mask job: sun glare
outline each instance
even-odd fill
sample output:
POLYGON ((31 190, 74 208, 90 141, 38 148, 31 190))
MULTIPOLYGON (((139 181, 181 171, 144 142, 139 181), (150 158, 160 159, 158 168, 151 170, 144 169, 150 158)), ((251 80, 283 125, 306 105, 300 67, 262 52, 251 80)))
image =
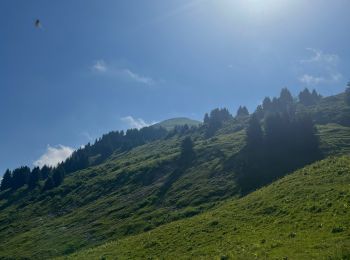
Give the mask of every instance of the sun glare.
POLYGON ((249 16, 250 17, 257 18, 259 19, 265 17, 270 17, 281 13, 288 10, 291 4, 291 0, 224 0, 225 3, 223 5, 224 8, 230 8, 230 9, 234 8, 241 13, 249 16))

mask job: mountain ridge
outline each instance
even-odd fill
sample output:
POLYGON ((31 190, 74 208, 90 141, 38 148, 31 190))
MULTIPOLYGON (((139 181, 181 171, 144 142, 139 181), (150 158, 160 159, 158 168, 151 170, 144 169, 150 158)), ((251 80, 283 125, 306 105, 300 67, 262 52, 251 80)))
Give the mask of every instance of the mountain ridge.
MULTIPOLYGON (((146 232, 171 222, 203 213, 216 206, 223 200, 242 196, 235 168, 229 167, 227 163, 246 146, 247 138, 246 129, 251 123, 251 117, 242 110, 240 115, 232 116, 227 109, 214 109, 199 127, 180 126, 168 131, 160 128, 153 132, 152 128, 122 132, 112 132, 105 135, 81 152, 76 153, 75 158, 69 162, 80 162, 82 166, 71 164, 67 164, 75 170, 65 174, 59 185, 44 190, 47 179, 41 179, 32 187, 26 184, 14 189, 7 189, 0 192, 0 257, 45 259, 70 254, 77 251, 146 232), (180 160, 182 152, 182 142, 187 138, 191 138, 195 157, 188 166, 180 167, 180 160), (167 190, 163 195, 159 190, 167 190)), ((348 154, 350 150, 350 127, 339 124, 342 120, 329 116, 329 123, 316 125, 320 142, 320 148, 324 156, 348 154)), ((322 102, 321 108, 326 107, 331 116, 336 113, 345 114, 347 110, 342 95, 337 95, 329 102, 322 102)), ((275 98, 266 102, 270 107, 262 112, 269 116, 272 110, 281 109, 294 113, 290 108, 290 103, 283 103, 275 98)), ((317 98, 312 105, 305 105, 299 102, 295 104, 297 111, 310 110, 324 99, 317 98)), ((259 106, 254 114, 259 115, 259 106)), ((282 176, 288 172, 281 172, 278 176, 282 176)))
POLYGON ((170 118, 162 121, 151 126, 156 127, 162 127, 168 130, 171 130, 178 126, 182 126, 186 125, 189 127, 195 126, 199 126, 202 122, 200 121, 185 117, 178 117, 174 118, 170 118))

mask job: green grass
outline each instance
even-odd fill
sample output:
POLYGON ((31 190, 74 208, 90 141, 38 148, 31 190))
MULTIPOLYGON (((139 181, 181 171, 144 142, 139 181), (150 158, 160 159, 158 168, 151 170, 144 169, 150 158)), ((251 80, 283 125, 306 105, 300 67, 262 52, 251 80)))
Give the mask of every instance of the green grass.
MULTIPOLYGON (((239 200, 240 191, 235 181, 235 173, 225 168, 225 163, 244 146, 246 119, 233 119, 224 124, 211 139, 205 139, 203 129, 192 131, 191 136, 195 144, 196 160, 170 186, 166 193, 159 198, 159 190, 171 174, 176 170, 180 144, 183 137, 175 136, 143 145, 123 153, 116 152, 105 161, 99 165, 69 174, 62 185, 44 194, 39 189, 29 192, 25 186, 10 196, 0 193, 0 258, 20 258, 45 259, 69 254, 116 240, 123 246, 117 249, 122 251, 125 258, 129 256, 128 250, 135 246, 135 257, 160 256, 162 252, 170 252, 174 243, 174 254, 168 256, 172 258, 178 253, 182 257, 203 256, 208 252, 208 258, 230 255, 236 257, 250 258, 255 252, 262 259, 262 252, 268 252, 269 256, 282 255, 289 245, 301 248, 301 243, 310 240, 298 240, 302 236, 319 242, 319 238, 308 236, 310 229, 303 230, 298 227, 294 230, 288 221, 311 222, 321 215, 328 220, 337 220, 339 213, 333 218, 324 211, 319 215, 305 211, 305 220, 301 220, 303 213, 292 213, 299 208, 291 204, 287 215, 278 212, 271 203, 275 199, 280 199, 288 193, 293 194, 297 186, 302 191, 301 196, 307 195, 298 185, 309 179, 300 173, 291 176, 302 176, 300 181, 292 180, 290 176, 283 180, 290 180, 290 185, 276 184, 239 200), (187 222, 181 220, 198 215, 218 207, 218 203, 228 198, 233 199, 218 210, 195 217, 187 222), (146 237, 154 234, 160 236, 153 242, 162 246, 152 246, 153 240, 145 246, 146 237), (266 205, 254 204, 261 192, 265 194, 261 199, 266 205), (230 225, 232 218, 240 227, 232 232, 230 225), (295 239, 283 240, 292 232, 297 232, 295 239), (173 225, 180 225, 179 236, 176 236, 173 225), (257 211, 266 209, 269 214, 264 213, 264 217, 257 211), (219 220, 215 220, 210 214, 218 214, 219 220), (157 232, 164 232, 164 241, 162 238, 157 232), (170 240, 170 234, 175 236, 175 241, 170 240), (212 224, 205 222, 206 217, 211 220, 212 224), (191 231, 190 224, 197 228, 191 231), (192 239, 197 243, 190 246, 192 239), (273 249, 265 251, 267 246, 273 249), (275 192, 272 187, 278 187, 275 192), (233 217, 231 211, 236 212, 233 217)), ((333 121, 329 119, 338 113, 333 109, 339 109, 340 117, 345 119, 346 108, 342 107, 341 95, 333 97, 337 100, 332 106, 332 97, 322 101, 323 106, 311 107, 315 111, 325 110, 326 116, 317 122, 330 120, 331 124, 318 125, 321 147, 325 156, 346 154, 350 153, 350 128, 333 123, 339 119, 339 115, 333 121)), ((325 239, 342 254, 342 244, 339 240, 347 231, 329 234, 321 229, 325 239)), ((319 187, 329 187, 330 191, 322 190, 333 197, 333 178, 323 180, 319 187)), ((332 211, 343 210, 343 204, 333 203, 332 211)), ((171 120, 168 126, 183 124, 182 119, 171 120)), ((322 256, 335 253, 333 249, 326 247, 322 256)), ((315 193, 323 199, 327 199, 315 187, 315 193)), ((293 197, 298 205, 304 201, 298 197, 293 197)), ((327 169, 330 160, 319 164, 327 169)), ((334 177, 335 183, 346 175, 334 177)), ((334 192, 338 192, 338 184, 334 184, 334 192)), ((324 221, 322 225, 331 228, 329 223, 324 221)), ((338 159, 342 162, 349 159, 338 159)), ((322 176, 329 176, 322 172, 322 176)), ((276 206, 282 205, 279 201, 276 206)))
MULTIPOLYGON (((157 198, 159 188, 167 177, 176 167, 175 160, 179 154, 179 149, 181 138, 176 137, 151 143, 134 149, 127 153, 115 154, 103 164, 70 174, 61 186, 44 195, 37 190, 29 194, 24 187, 14 195, 10 197, 10 205, 2 209, 0 213, 0 257, 25 257, 37 259, 46 258, 73 252, 79 249, 94 246, 115 239, 150 230, 160 225, 179 219, 195 215, 206 210, 214 205, 218 201, 238 194, 232 173, 222 171, 222 160, 229 157, 240 149, 244 143, 244 131, 226 134, 207 140, 193 134, 197 159, 193 164, 170 188, 160 202, 157 198)), ((9 202, 1 199, 0 207, 9 202)))
MULTIPOLYGON (((200 134, 193 133, 197 158, 193 164, 170 188, 161 200, 157 199, 158 190, 175 167, 174 161, 179 154, 180 139, 176 136, 170 139, 158 141, 138 147, 126 153, 112 155, 105 163, 76 172, 66 177, 63 185, 49 192, 49 196, 41 194, 38 190, 28 194, 25 188, 18 191, 15 195, 10 197, 10 201, 0 200, 0 207, 7 203, 11 204, 0 211, 0 257, 25 257, 37 259, 67 254, 114 240, 144 232, 173 221, 199 214, 213 207, 220 201, 226 198, 239 196, 239 190, 234 180, 234 173, 225 171, 223 163, 244 145, 244 130, 236 131, 242 127, 235 123, 228 123, 211 139, 203 139, 200 134)), ((346 128, 338 125, 319 126, 321 139, 328 154, 348 152, 350 131, 346 128)))
POLYGON ((332 123, 330 124, 322 125, 318 125, 317 129, 319 133, 321 142, 321 149, 325 155, 348 154, 350 154, 350 127, 342 126, 338 124, 332 123))
POLYGON ((122 239, 91 249, 74 254, 63 259, 202 259, 350 259, 350 157, 340 157, 323 160, 289 175, 266 187, 256 191, 241 199, 228 200, 216 208, 200 215, 161 226, 151 231, 122 239))
MULTIPOLYGON (((323 98, 318 104, 312 106, 307 108, 307 110, 312 116, 315 120, 317 124, 324 124, 333 123, 340 124, 346 126, 350 126, 350 106, 345 104, 345 93, 340 94, 323 98)), ((303 109, 301 106, 299 109, 303 109)))

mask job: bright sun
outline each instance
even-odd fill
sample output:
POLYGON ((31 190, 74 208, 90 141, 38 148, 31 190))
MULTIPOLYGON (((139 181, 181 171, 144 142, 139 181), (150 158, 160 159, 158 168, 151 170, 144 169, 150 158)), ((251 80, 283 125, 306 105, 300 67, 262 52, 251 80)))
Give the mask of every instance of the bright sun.
POLYGON ((295 0, 217 0, 220 6, 226 14, 232 17, 237 16, 244 20, 247 19, 251 22, 272 21, 278 17, 282 17, 289 14, 294 4, 293 1, 295 0), (234 12, 231 11, 234 10, 234 12))

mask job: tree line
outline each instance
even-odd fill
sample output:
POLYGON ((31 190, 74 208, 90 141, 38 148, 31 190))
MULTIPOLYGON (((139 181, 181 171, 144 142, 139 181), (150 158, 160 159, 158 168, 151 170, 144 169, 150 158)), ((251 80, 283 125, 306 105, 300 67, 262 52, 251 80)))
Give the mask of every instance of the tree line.
MULTIPOLYGON (((265 183, 278 176, 277 171, 284 172, 293 168, 302 163, 302 157, 307 161, 311 161, 316 158, 318 143, 314 126, 310 116, 296 112, 296 105, 310 106, 317 104, 323 97, 314 90, 310 91, 306 88, 298 94, 297 98, 293 97, 288 89, 283 88, 279 97, 266 97, 251 116, 246 106, 240 106, 234 116, 225 108, 217 108, 204 115, 203 125, 199 129, 203 129, 205 137, 211 137, 227 122, 234 119, 242 123, 242 127, 248 124, 247 131, 247 145, 233 161, 237 161, 238 172, 248 172, 240 177, 240 182, 249 189, 248 179, 253 170, 248 168, 244 169, 243 164, 255 165, 260 168, 263 161, 276 160, 276 164, 267 166, 277 169, 268 175, 260 176, 260 183, 265 183), (295 161, 285 159, 289 157, 295 157, 295 161), (283 164, 289 166, 281 170, 283 164), (303 152, 311 150, 313 151, 309 153, 303 152)), ((44 166, 43 168, 36 167, 32 169, 24 165, 12 171, 6 170, 0 186, 0 191, 9 189, 16 190, 26 185, 31 189, 39 186, 44 192, 60 185, 67 174, 101 163, 115 151, 123 152, 152 141, 164 138, 169 138, 175 135, 189 135, 199 128, 184 126, 176 126, 173 130, 169 131, 161 127, 145 127, 141 129, 130 129, 126 131, 113 131, 104 135, 93 143, 78 149, 67 159, 55 167, 44 166)), ((350 106, 350 83, 345 92, 345 100, 350 106)), ((267 167, 266 162, 262 168, 267 167)))
MULTIPOLYGON (((296 102, 286 87, 281 92, 279 97, 272 100, 265 98, 263 104, 257 108, 255 112, 250 116, 246 132, 246 145, 241 151, 232 158, 229 164, 237 174, 237 180, 241 188, 243 193, 245 193, 271 182, 276 179, 294 170, 321 158, 322 156, 319 147, 319 140, 313 120, 306 112, 296 112, 296 102)), ((317 102, 321 97, 314 90, 310 95, 316 99, 312 102, 317 102)), ((299 102, 301 102, 300 96, 304 96, 307 91, 302 91, 299 95, 299 102)), ((307 99, 307 105, 312 105, 311 101, 307 99)))
MULTIPOLYGON (((314 90, 310 91, 307 87, 299 93, 297 98, 293 98, 290 92, 287 88, 283 88, 281 92, 279 97, 275 97, 271 99, 270 97, 265 97, 261 105, 258 105, 254 113, 260 120, 266 116, 264 115, 280 112, 286 113, 291 115, 295 113, 296 105, 299 104, 305 106, 309 106, 317 104, 323 97, 314 90)), ((210 137, 214 135, 218 129, 222 127, 224 123, 233 119, 242 120, 247 119, 250 115, 248 110, 246 106, 239 106, 235 116, 232 115, 227 108, 217 108, 213 110, 210 113, 206 113, 203 120, 203 124, 205 128, 205 136, 210 137)))
POLYGON ((153 127, 152 126, 139 129, 128 129, 126 132, 122 131, 113 131, 104 135, 92 144, 89 143, 85 146, 73 152, 71 156, 57 166, 53 167, 45 166, 41 168, 35 167, 31 170, 28 166, 24 166, 17 168, 12 171, 8 169, 4 174, 0 187, 0 192, 8 189, 15 190, 27 185, 28 189, 33 189, 38 186, 40 182, 43 182, 42 191, 46 191, 58 186, 62 183, 65 176, 70 173, 101 163, 115 151, 123 152, 132 149, 132 148, 167 136, 168 132, 167 130, 161 127, 153 127))

